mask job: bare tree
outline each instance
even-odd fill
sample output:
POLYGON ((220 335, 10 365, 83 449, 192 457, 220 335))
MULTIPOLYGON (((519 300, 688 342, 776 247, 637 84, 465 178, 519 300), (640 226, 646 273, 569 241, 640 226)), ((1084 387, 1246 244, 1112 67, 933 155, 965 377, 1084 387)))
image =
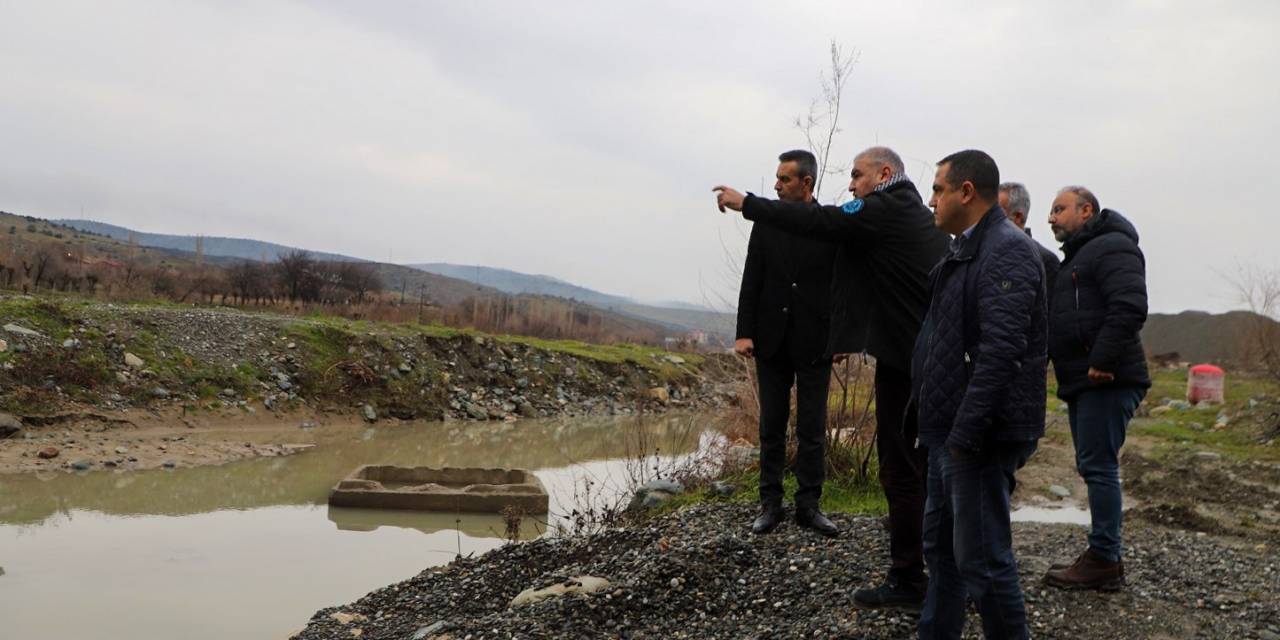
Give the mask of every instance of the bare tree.
POLYGON ((845 165, 830 166, 830 158, 836 135, 841 132, 840 123, 843 92, 846 88, 853 68, 857 62, 861 52, 854 48, 846 54, 844 46, 833 39, 830 44, 829 67, 819 74, 820 94, 811 101, 808 112, 795 118, 793 124, 804 136, 808 146, 818 160, 819 169, 814 190, 815 197, 821 201, 823 178, 827 175, 843 174, 850 168, 845 165))
POLYGON ((1226 277, 1237 293, 1237 299, 1255 314, 1241 339, 1245 358, 1252 364, 1261 366, 1272 379, 1280 379, 1280 324, 1275 320, 1280 312, 1280 269, 1267 269, 1251 265, 1239 265, 1235 274, 1226 277))
POLYGON ((52 252, 46 247, 40 247, 30 259, 23 258, 22 267, 25 273, 32 283, 33 289, 38 290, 48 271, 51 265, 52 257, 52 252))
POLYGON ((279 256, 275 265, 275 270, 283 291, 287 298, 292 302, 302 299, 312 284, 307 281, 313 276, 315 263, 309 252, 301 250, 294 250, 279 256))
POLYGON ((371 263, 343 262, 340 268, 341 281, 343 288, 355 296, 355 302, 359 304, 363 303, 367 295, 381 291, 384 286, 375 266, 371 263))

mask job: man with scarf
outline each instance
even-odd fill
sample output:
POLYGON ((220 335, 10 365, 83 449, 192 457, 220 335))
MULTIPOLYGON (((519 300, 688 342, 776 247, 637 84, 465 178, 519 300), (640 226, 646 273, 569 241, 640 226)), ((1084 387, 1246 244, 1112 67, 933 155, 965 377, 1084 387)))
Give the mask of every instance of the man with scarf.
POLYGON ((924 451, 916 447, 916 419, 905 412, 911 391, 910 369, 911 353, 928 305, 928 274, 948 250, 948 236, 934 226, 934 218, 906 173, 901 158, 891 148, 876 146, 862 151, 854 159, 849 190, 855 198, 841 207, 770 200, 721 186, 716 187, 718 207, 742 212, 744 218, 804 236, 830 240, 838 243, 832 290, 828 352, 838 361, 852 353, 868 353, 876 359, 875 383, 879 477, 889 504, 890 567, 884 584, 855 592, 855 604, 865 608, 890 608, 919 611, 927 588, 922 547, 927 459, 924 451))

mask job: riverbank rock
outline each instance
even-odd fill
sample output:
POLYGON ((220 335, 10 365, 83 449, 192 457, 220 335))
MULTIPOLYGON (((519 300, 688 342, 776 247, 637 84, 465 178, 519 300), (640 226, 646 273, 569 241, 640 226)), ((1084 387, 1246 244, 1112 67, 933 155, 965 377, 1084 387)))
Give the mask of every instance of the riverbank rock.
POLYGON ((441 620, 427 626, 422 627, 416 630, 412 637, 412 640, 424 640, 432 637, 448 629, 448 621, 441 620))
POLYGON ((21 326, 16 324, 11 323, 6 325, 2 328, 7 332, 11 334, 37 338, 43 338, 42 334, 38 332, 21 326))
POLYGON ((372 423, 377 421, 378 417, 374 408, 368 404, 364 404, 361 410, 363 419, 367 422, 372 423))
POLYGON ((738 488, 736 484, 726 481, 716 481, 712 483, 709 491, 713 496, 722 497, 729 497, 735 494, 738 488))
POLYGON ((549 598, 573 594, 591 594, 610 586, 610 582, 606 579, 592 576, 579 576, 570 578, 564 582, 543 588, 533 589, 526 589, 513 598, 509 606, 514 607, 540 602, 549 598))
POLYGON ((646 483, 638 488, 627 508, 631 510, 646 509, 652 509, 662 505, 675 496, 684 492, 683 486, 676 482, 665 479, 656 479, 646 483))
POLYGON ((1070 497, 1071 491, 1065 486, 1055 484, 1050 486, 1048 489, 1049 493, 1061 499, 1070 497))
POLYGON ((649 398, 666 405, 670 400, 670 394, 666 387, 653 387, 648 390, 647 394, 649 398))
POLYGON ((5 413, 0 413, 0 439, 5 439, 13 436, 20 432, 23 426, 22 422, 12 415, 5 413))
POLYGON ((134 354, 129 352, 125 352, 123 359, 126 366, 136 369, 142 369, 145 365, 144 361, 139 357, 134 354))
POLYGON ((2 353, 8 350, 8 344, 6 340, 0 339, 0 353, 2 353))
POLYGON ((37 452, 37 457, 41 459, 52 459, 58 457, 61 451, 56 447, 44 447, 37 452))

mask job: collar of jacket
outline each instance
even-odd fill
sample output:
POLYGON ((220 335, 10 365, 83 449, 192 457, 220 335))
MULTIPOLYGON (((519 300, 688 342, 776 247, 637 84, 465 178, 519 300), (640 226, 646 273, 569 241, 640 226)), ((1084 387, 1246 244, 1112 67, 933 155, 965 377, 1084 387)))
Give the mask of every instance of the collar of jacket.
POLYGON ((1075 234, 1067 239, 1062 245, 1062 250, 1065 256, 1072 256, 1091 240, 1108 233, 1118 232, 1129 237, 1135 245, 1138 244, 1139 238, 1136 230, 1131 223, 1118 212, 1113 210, 1104 208, 1098 215, 1092 218, 1075 234))
POLYGON ((971 260, 976 254, 987 231, 995 224, 1007 221, 1007 216, 998 204, 992 206, 976 225, 969 237, 964 240, 958 253, 949 256, 947 261, 954 261, 971 260))
POLYGON ((914 184, 905 174, 895 174, 901 176, 901 178, 891 183, 887 183, 880 188, 874 189, 871 195, 877 193, 884 194, 894 192, 908 187, 914 190, 918 193, 914 184))

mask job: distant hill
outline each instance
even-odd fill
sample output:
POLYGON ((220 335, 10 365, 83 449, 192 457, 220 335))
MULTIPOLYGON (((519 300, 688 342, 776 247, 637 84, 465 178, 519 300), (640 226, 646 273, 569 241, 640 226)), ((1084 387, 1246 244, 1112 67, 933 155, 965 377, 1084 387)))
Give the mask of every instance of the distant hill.
MULTIPOLYGON (((100 235, 125 242, 129 241, 131 233, 135 234, 138 245, 196 253, 197 236, 159 234, 134 231, 127 228, 95 221, 77 219, 51 220, 57 224, 100 235)), ((256 260, 273 261, 280 255, 297 250, 296 248, 263 241, 241 238, 203 237, 204 255, 256 260)), ((314 258, 329 261, 365 261, 354 257, 307 250, 314 258)))
MULTIPOLYGON (((375 263, 388 292, 403 292, 406 300, 416 300, 420 291, 427 300, 437 304, 452 305, 474 296, 491 296, 500 292, 511 295, 561 298, 576 301, 617 315, 620 326, 632 328, 627 317, 664 328, 672 335, 701 330, 721 342, 732 337, 733 317, 685 303, 673 303, 669 306, 643 305, 623 296, 602 293, 549 276, 522 273, 498 268, 440 263, 405 265, 375 263)), ((51 223, 125 243, 133 236, 139 246, 190 255, 196 252, 197 236, 148 233, 93 220, 65 219, 51 223)), ((299 248, 245 238, 203 237, 203 252, 210 263, 226 264, 235 260, 258 260, 273 261, 279 256, 299 248)), ((334 261, 366 261, 355 257, 307 250, 315 259, 334 261)))
POLYGON ((1143 343, 1151 354, 1178 352, 1182 360, 1193 362, 1214 362, 1218 363, 1238 361, 1247 356, 1248 343, 1247 338, 1259 322, 1274 326, 1279 324, 1275 320, 1246 311, 1234 311, 1223 314, 1214 314, 1198 311, 1188 311, 1177 314, 1150 314, 1142 332, 1143 343))
POLYGON ((494 288, 513 295, 538 295, 568 298, 623 315, 657 323, 681 332, 700 331, 721 339, 732 338, 735 318, 732 314, 723 313, 688 303, 664 303, 660 305, 643 304, 622 296, 607 294, 573 284, 551 276, 523 273, 504 269, 473 265, 461 265, 446 263, 427 263, 407 265, 417 269, 494 288))
POLYGON ((524 294, 553 296, 572 299, 590 304, 594 306, 631 304, 632 301, 624 297, 602 293, 549 276, 536 274, 528 274, 504 269, 475 265, 462 265, 446 263, 424 263, 405 265, 420 270, 463 280, 515 295, 524 294))

